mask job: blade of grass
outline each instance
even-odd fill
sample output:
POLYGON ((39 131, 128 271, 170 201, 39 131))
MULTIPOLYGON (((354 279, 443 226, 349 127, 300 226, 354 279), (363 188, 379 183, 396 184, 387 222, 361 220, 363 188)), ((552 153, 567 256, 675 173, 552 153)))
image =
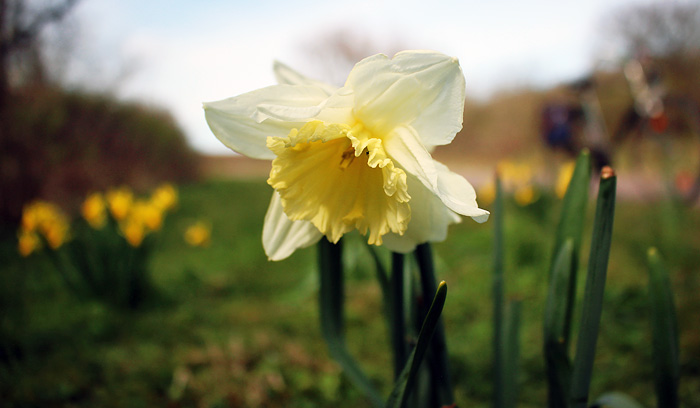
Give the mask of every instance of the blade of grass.
POLYGON ((616 191, 616 177, 611 167, 604 167, 601 172, 601 177, 594 222, 586 284, 583 302, 580 326, 572 374, 571 403, 572 408, 587 408, 588 397, 602 309, 603 297, 612 236, 616 191))
POLYGON ((564 336, 566 328, 566 305, 574 302, 568 298, 572 295, 568 290, 572 276, 573 239, 568 238, 556 256, 545 306, 544 325, 544 353, 548 384, 548 399, 550 407, 565 407, 569 399, 569 391, 571 375, 571 364, 566 346, 564 342, 564 336))
POLYGON ((320 240, 318 246, 320 278, 320 288, 319 292, 321 331, 328 346, 330 355, 338 362, 351 382, 369 399, 373 406, 378 407, 383 406, 383 399, 347 349, 344 334, 344 288, 342 258, 342 247, 341 243, 333 244, 324 238, 320 240))
POLYGON ((447 290, 446 282, 442 281, 438 286, 433 301, 420 331, 416 345, 408 358, 407 362, 395 384, 385 406, 387 408, 402 408, 411 389, 418 373, 421 362, 427 351, 434 332, 438 324, 441 313, 445 302, 447 290))
POLYGON ((678 389, 680 375, 678 325, 669 275, 661 257, 655 247, 648 250, 647 258, 649 267, 649 286, 650 310, 652 333, 652 354, 654 362, 655 383, 657 400, 657 407, 675 408, 679 406, 678 389))

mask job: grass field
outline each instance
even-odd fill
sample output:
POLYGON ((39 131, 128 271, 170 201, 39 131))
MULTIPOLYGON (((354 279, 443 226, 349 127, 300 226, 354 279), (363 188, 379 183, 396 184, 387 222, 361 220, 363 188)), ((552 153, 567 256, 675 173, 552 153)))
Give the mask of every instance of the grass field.
MULTIPOLYGON (((268 263, 260 243, 261 228, 271 191, 264 181, 210 181, 181 186, 179 209, 168 218, 150 266, 159 296, 142 311, 120 312, 95 303, 74 300, 42 257, 18 258, 11 242, 2 243, 2 342, 0 390, 1 406, 100 407, 355 407, 368 406, 329 357, 318 326, 316 248, 301 250, 283 262, 268 263), (181 237, 187 223, 202 218, 213 225, 211 246, 204 248, 189 248, 181 237)), ((594 372, 593 397, 607 391, 625 391, 650 408, 654 404, 651 344, 646 297, 647 274, 645 262, 647 247, 657 246, 666 259, 675 289, 681 332, 681 394, 684 407, 700 406, 700 304, 698 268, 700 261, 700 212, 665 202, 623 202, 618 203, 598 352, 594 372)), ((487 407, 490 403, 492 225, 466 221, 452 228, 448 241, 435 245, 438 278, 447 280, 449 289, 444 315, 457 398, 460 407, 487 407)), ((546 397, 541 334, 547 271, 559 205, 551 195, 545 195, 527 208, 509 204, 505 218, 507 253, 506 286, 509 296, 523 299, 521 346, 520 407, 543 407, 546 397)), ((357 235, 346 240, 348 322, 348 339, 351 350, 384 393, 388 393, 392 374, 388 335, 381 313, 382 302, 368 253, 357 235)))

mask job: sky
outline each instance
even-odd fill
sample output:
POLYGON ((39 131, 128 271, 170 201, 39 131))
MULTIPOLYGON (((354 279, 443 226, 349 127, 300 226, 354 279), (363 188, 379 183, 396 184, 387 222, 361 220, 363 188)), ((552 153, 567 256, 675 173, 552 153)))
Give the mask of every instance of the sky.
POLYGON ((332 33, 345 32, 350 41, 365 42, 372 52, 395 52, 397 46, 407 49, 432 49, 459 58, 466 79, 468 96, 484 99, 498 90, 521 86, 544 87, 582 76, 601 60, 617 51, 601 40, 602 21, 622 7, 649 2, 638 0, 534 1, 510 0, 479 1, 347 0, 336 1, 292 0, 225 1, 221 0, 81 0, 72 18, 76 25, 76 38, 73 42, 74 61, 67 65, 65 76, 70 83, 94 89, 107 88, 125 100, 136 100, 169 110, 185 133, 191 145, 199 151, 210 154, 231 153, 208 130, 202 108, 202 102, 222 99, 274 84, 272 61, 279 60, 308 76, 337 82, 345 73, 329 76, 329 65, 311 50, 322 47, 332 33))

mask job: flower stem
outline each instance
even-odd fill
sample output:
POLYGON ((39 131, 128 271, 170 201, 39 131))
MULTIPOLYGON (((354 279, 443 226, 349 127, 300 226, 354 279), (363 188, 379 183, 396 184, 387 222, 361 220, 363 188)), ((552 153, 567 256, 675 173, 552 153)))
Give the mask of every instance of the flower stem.
POLYGON ((394 367, 395 379, 398 379, 406 363, 408 352, 406 340, 406 321, 404 295, 404 255, 399 253, 392 253, 392 270, 390 286, 391 288, 391 300, 392 304, 391 311, 391 326, 392 342, 394 353, 394 367))

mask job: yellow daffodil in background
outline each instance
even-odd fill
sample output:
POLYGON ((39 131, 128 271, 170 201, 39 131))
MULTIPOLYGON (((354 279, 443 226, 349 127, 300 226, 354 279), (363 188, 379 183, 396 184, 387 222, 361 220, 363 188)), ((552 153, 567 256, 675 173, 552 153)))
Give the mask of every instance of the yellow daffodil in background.
POLYGON ((202 221, 197 221, 189 226, 186 230, 184 234, 184 238, 187 243, 191 246, 196 247, 204 247, 209 245, 211 237, 211 226, 202 221))
POLYGON ((114 218, 119 221, 124 220, 129 211, 133 201, 133 193, 128 187, 119 187, 121 188, 108 190, 106 194, 106 199, 110 212, 114 218))
POLYGON ((480 199, 480 204, 487 206, 494 202, 496 194, 496 185, 495 180, 491 180, 491 181, 483 185, 478 188, 478 195, 480 199))
POLYGON ((19 235, 20 241, 20 252, 29 254, 38 247, 31 236, 32 233, 40 243, 39 236, 43 236, 44 239, 52 249, 56 249, 65 243, 69 236, 69 224, 68 219, 58 206, 45 201, 36 201, 27 205, 23 210, 21 226, 19 235), (32 247, 31 251, 27 250, 32 247))
POLYGON ((539 198, 536 190, 531 182, 530 184, 519 186, 515 191, 513 196, 517 204, 521 206, 526 206, 534 202, 539 198))
POLYGON ((119 223, 120 229, 129 244, 134 247, 140 246, 145 236, 152 232, 158 231, 162 227, 164 216, 164 211, 149 200, 134 200, 125 216, 119 223))
POLYGON ((562 166, 560 169, 555 186, 555 193, 559 199, 563 198, 565 194, 573 174, 575 167, 575 161, 570 161, 562 166))
POLYGON ((106 203, 102 193, 92 193, 86 197, 81 206, 81 213, 84 219, 88 222, 90 226, 96 229, 101 229, 105 225, 107 217, 106 210, 106 203))
POLYGON ((134 202, 128 214, 127 218, 133 221, 141 224, 150 231, 159 231, 163 222, 164 212, 162 208, 156 205, 151 201, 138 200, 134 202))
POLYGON ((167 211, 173 209, 177 204, 178 200, 178 196, 177 191, 173 185, 167 183, 160 186, 152 193, 151 198, 151 203, 162 210, 167 211))
POLYGON ((204 105, 206 118, 214 135, 232 150, 253 158, 273 160, 268 182, 275 190, 266 216, 263 231, 263 245, 269 258, 275 260, 284 259, 297 249, 313 244, 323 236, 336 243, 343 234, 356 229, 366 235, 370 244, 382 244, 391 250, 405 253, 414 249, 417 244, 445 239, 448 225, 460 221, 459 215, 469 216, 480 222, 487 221, 488 212, 478 207, 474 190, 467 180, 433 159, 429 153, 435 146, 449 144, 461 128, 465 96, 465 81, 457 59, 431 51, 405 51, 397 54, 391 59, 382 54, 369 57, 356 64, 343 87, 337 88, 306 78, 281 63, 275 64, 275 74, 280 84, 204 105))
POLYGON ((512 192, 513 197, 518 205, 522 206, 526 206, 533 203, 539 198, 539 193, 535 186, 533 166, 525 162, 503 161, 498 164, 498 169, 503 185, 504 190, 512 192))
POLYGON ((115 209, 120 210, 122 203, 126 210, 120 219, 113 212, 115 219, 119 220, 120 231, 131 246, 136 247, 140 246, 144 238, 150 233, 161 230, 166 212, 174 208, 177 202, 177 191, 171 184, 165 184, 156 189, 151 195, 150 199, 134 199, 130 191, 126 192, 119 192, 112 196, 115 204, 115 209))
POLYGON ((133 218, 128 218, 119 224, 121 232, 128 243, 133 247, 139 247, 142 243, 147 233, 146 227, 139 219, 133 218))
POLYGON ((41 246, 41 242, 39 237, 35 231, 31 231, 21 230, 18 235, 18 250, 22 257, 26 257, 35 251, 41 246))

